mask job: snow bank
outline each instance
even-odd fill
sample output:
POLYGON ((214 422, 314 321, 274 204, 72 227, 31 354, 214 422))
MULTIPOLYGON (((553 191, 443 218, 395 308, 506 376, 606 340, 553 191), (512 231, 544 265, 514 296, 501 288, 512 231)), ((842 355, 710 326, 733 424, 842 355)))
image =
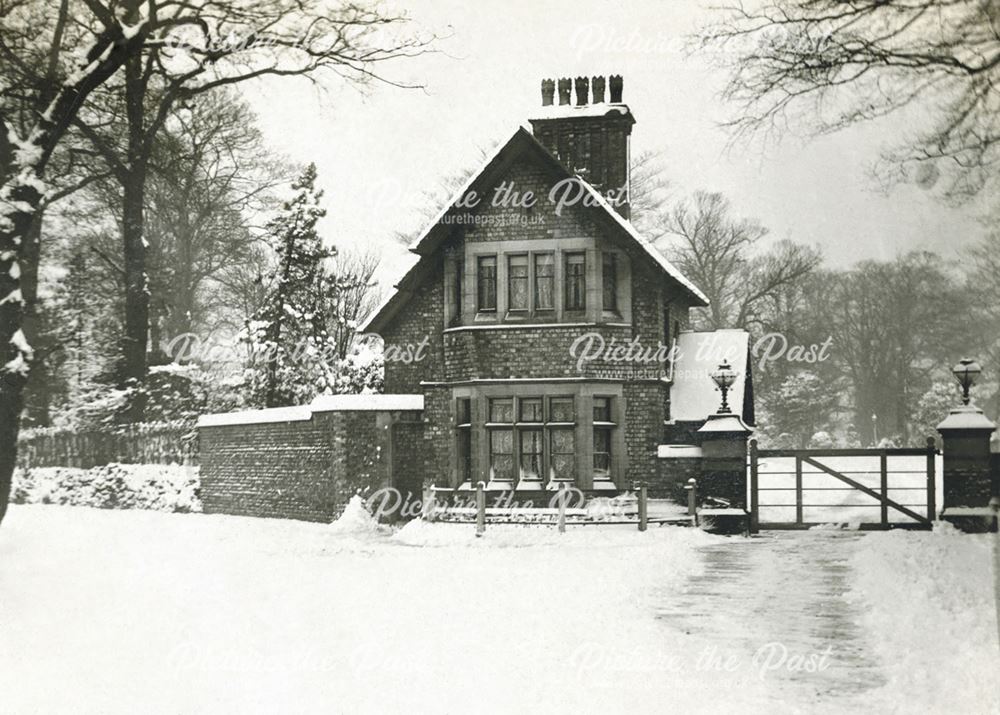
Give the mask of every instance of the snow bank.
POLYGON ((1000 654, 994 597, 993 569, 997 566, 988 535, 965 535, 946 526, 931 533, 895 532, 872 534, 860 542, 852 561, 858 575, 856 587, 849 596, 861 607, 863 621, 886 668, 889 694, 901 703, 914 693, 921 693, 920 710, 925 712, 1000 713, 1000 654))
POLYGON ((355 495, 351 499, 340 516, 330 526, 330 532, 337 534, 349 534, 360 535, 384 533, 388 532, 388 528, 381 526, 368 510, 364 501, 359 495, 355 495))
POLYGON ((15 471, 13 486, 13 502, 23 504, 54 504, 124 509, 143 509, 174 512, 200 512, 202 508, 197 492, 200 482, 197 467, 177 465, 139 464, 121 464, 113 463, 88 470, 68 467, 39 467, 15 471))

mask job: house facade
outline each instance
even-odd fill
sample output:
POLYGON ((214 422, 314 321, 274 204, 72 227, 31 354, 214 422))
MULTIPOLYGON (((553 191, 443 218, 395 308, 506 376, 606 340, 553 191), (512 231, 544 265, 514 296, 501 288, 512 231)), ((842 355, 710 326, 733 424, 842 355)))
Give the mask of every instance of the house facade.
MULTIPOLYGON (((705 295, 630 224, 630 138, 635 119, 622 98, 622 78, 605 78, 597 77, 542 82, 542 107, 530 121, 531 131, 521 127, 491 156, 413 244, 414 264, 362 329, 382 336, 389 354, 406 354, 405 346, 425 345, 421 360, 385 362, 386 392, 424 396, 426 452, 420 465, 425 479, 438 486, 460 488, 486 482, 488 490, 546 491, 566 482, 586 492, 619 491, 658 472, 658 446, 674 438, 671 420, 672 349, 689 324, 689 309, 709 304, 705 295)), ((706 389, 714 388, 705 371, 706 389)))
POLYGON ((679 496, 687 476, 702 474, 697 431, 721 403, 710 373, 726 359, 741 376, 729 394, 735 413, 753 424, 748 335, 742 331, 691 332, 689 310, 709 304, 705 295, 630 223, 630 139, 635 120, 623 98, 621 77, 542 81, 542 103, 528 127, 518 128, 479 168, 411 245, 412 265, 360 330, 383 338, 385 351, 385 395, 321 397, 308 407, 293 408, 294 420, 280 409, 202 418, 202 495, 207 511, 319 519, 335 516, 351 493, 386 488, 413 498, 430 486, 461 491, 485 482, 488 491, 538 503, 564 484, 591 495, 614 494, 643 482, 655 494, 679 496))

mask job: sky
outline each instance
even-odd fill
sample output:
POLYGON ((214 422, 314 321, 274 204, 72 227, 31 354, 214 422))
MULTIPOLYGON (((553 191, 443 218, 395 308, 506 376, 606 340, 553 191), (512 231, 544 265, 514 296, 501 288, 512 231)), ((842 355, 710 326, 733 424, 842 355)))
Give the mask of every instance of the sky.
POLYGON ((689 35, 717 16, 709 6, 718 0, 678 0, 625 3, 600 0, 489 3, 448 0, 414 0, 403 5, 416 27, 437 33, 436 52, 384 67, 393 81, 421 85, 420 89, 404 89, 377 82, 361 89, 336 80, 325 82, 322 91, 301 80, 271 80, 246 90, 270 148, 297 162, 316 162, 329 213, 322 227, 325 238, 339 247, 378 252, 383 262, 377 276, 384 286, 393 284, 408 263, 406 247, 393 236, 419 223, 426 188, 439 185, 441 178, 481 163, 483 151, 506 139, 539 108, 541 78, 620 74, 624 76, 624 99, 637 119, 632 136, 632 152, 661 151, 673 199, 680 200, 699 190, 719 191, 729 197, 738 216, 756 217, 771 230, 769 240, 788 239, 820 247, 830 266, 843 267, 865 259, 887 259, 910 249, 931 249, 949 257, 983 233, 977 206, 948 207, 919 187, 900 186, 885 194, 868 172, 882 148, 906 131, 905 118, 897 117, 817 139, 789 134, 776 144, 754 141, 733 145, 722 124, 736 109, 718 96, 727 76, 707 55, 686 50, 689 35))

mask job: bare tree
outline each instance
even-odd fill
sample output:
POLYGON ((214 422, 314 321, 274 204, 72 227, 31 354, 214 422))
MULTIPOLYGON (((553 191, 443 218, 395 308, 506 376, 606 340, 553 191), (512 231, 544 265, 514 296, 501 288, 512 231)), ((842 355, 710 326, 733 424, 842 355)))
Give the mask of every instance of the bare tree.
POLYGON ((758 243, 768 232, 757 220, 733 217, 730 202, 720 193, 696 192, 692 202, 681 202, 661 217, 663 237, 661 241, 662 249, 678 266, 709 298, 711 304, 703 313, 701 323, 709 329, 732 327, 749 328, 760 323, 765 303, 785 287, 805 278, 819 265, 820 257, 815 250, 785 241, 765 253, 757 253, 758 243))
POLYGON ((888 180, 911 179, 928 186, 946 174, 945 195, 958 199, 976 194, 995 176, 1000 149, 1000 4, 992 0, 763 0, 752 5, 741 3, 723 8, 724 20, 703 30, 701 41, 732 71, 724 95, 738 104, 737 115, 729 124, 736 139, 751 133, 779 134, 792 124, 817 133, 832 132, 853 124, 917 108, 923 111, 925 125, 886 150, 880 170, 888 180))
MULTIPOLYGON (((163 0, 160 10, 179 14, 188 20, 169 37, 147 45, 126 63, 121 79, 77 117, 76 127, 91 141, 121 186, 122 263, 126 284, 122 366, 124 380, 142 381, 146 374, 146 352, 149 339, 149 287, 146 283, 148 242, 145 238, 145 202, 154 144, 176 106, 198 102, 217 89, 265 77, 303 77, 317 81, 324 75, 333 75, 358 84, 380 76, 374 68, 380 63, 421 52, 426 44, 420 39, 393 37, 385 27, 403 21, 403 16, 386 14, 380 7, 349 2, 335 7, 321 0, 259 0, 252 2, 201 0, 181 4, 163 0), (123 123, 123 133, 114 128, 123 123)), ((131 409, 133 420, 142 420, 141 391, 131 409)))
POLYGON ((6 0, 0 6, 0 286, 0 520, 5 515, 14 465, 24 387, 31 369, 32 351, 23 332, 25 310, 21 276, 38 265, 27 240, 40 216, 47 188, 43 181, 56 148, 61 146, 70 126, 88 126, 78 115, 93 93, 124 69, 124 107, 130 128, 125 156, 113 151, 100 152, 130 197, 123 205, 124 268, 129 278, 126 325, 131 342, 126 360, 130 374, 144 376, 148 322, 142 216, 145 173, 154 138, 174 105, 228 84, 265 76, 317 76, 322 70, 357 81, 373 77, 375 64, 420 52, 427 45, 423 40, 392 37, 390 28, 401 18, 356 4, 333 7, 319 0, 61 0, 55 3, 38 0, 6 0), (23 106, 31 106, 30 122, 20 128, 15 120, 23 106), (156 89, 156 109, 150 114, 149 89, 156 89))

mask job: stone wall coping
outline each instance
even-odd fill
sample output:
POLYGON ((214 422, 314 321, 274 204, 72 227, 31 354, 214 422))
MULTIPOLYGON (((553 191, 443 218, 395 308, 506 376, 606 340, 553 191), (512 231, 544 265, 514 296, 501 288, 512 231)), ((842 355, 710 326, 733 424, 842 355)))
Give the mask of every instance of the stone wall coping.
POLYGON ((382 412, 405 411, 421 411, 425 408, 423 395, 405 394, 353 394, 349 395, 326 395, 315 398, 309 406, 296 406, 203 415, 199 417, 197 424, 198 428, 241 425, 309 421, 317 412, 350 411, 371 411, 382 412))
POLYGON ((945 419, 937 427, 937 431, 961 431, 965 430, 991 432, 997 428, 995 424, 987 418, 981 410, 972 405, 968 405, 953 409, 945 419))
POLYGON ((422 411, 424 407, 424 396, 420 394, 344 394, 340 395, 320 395, 313 400, 309 407, 314 412, 341 411, 422 411))
POLYGON ((312 410, 306 406, 295 406, 264 409, 202 415, 198 418, 197 427, 214 427, 235 425, 306 421, 312 419, 312 410))
POLYGON ((659 445, 657 448, 657 457, 669 459, 672 458, 701 458, 703 455, 701 446, 693 445, 659 445))

